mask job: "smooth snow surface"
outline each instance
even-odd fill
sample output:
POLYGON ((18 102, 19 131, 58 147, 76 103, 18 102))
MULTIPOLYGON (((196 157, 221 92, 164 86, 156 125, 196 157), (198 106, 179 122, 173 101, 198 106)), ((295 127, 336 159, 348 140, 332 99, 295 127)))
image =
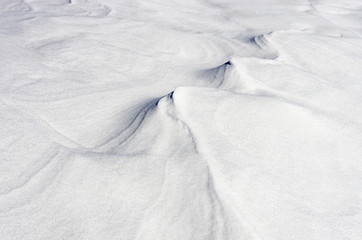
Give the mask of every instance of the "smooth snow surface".
POLYGON ((0 0, 0 240, 112 239, 135 240, 362 240, 362 0, 134 0, 0 0))

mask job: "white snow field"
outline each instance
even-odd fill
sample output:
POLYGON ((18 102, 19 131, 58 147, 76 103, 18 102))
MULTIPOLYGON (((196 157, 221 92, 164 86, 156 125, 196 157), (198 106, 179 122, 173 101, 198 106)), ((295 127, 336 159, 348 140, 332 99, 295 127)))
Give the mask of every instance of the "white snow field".
POLYGON ((0 240, 7 240, 253 240, 362 240, 362 0, 77 0, 0 0, 0 240))

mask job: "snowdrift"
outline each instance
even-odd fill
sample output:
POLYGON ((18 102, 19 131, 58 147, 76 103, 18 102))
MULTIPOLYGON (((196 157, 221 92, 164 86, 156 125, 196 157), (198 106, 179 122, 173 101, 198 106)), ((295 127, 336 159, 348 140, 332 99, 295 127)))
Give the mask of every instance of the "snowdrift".
POLYGON ((340 2, 331 0, 311 1, 298 0, 216 1, 189 0, 185 1, 71 0, 3 0, 0 4, 0 164, 0 239, 159 239, 224 240, 228 239, 321 240, 362 239, 362 233, 362 106, 362 31, 360 25, 362 3, 351 0, 340 2))

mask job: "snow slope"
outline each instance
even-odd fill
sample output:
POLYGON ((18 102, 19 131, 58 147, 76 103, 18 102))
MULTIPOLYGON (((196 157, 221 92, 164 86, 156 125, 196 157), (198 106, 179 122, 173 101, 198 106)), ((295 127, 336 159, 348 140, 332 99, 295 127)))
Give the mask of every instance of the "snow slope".
POLYGON ((163 1, 154 0, 0 0, 0 240, 25 239, 75 239, 170 240, 174 239, 217 240, 235 239, 288 240, 362 240, 362 2, 357 0, 208 0, 163 1))

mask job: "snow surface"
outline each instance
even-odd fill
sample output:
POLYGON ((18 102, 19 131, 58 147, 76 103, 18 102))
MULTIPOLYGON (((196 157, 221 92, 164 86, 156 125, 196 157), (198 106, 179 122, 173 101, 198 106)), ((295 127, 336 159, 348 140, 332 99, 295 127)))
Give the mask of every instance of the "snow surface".
POLYGON ((239 239, 282 240, 362 240, 362 1, 354 0, 131 0, 0 0, 0 240, 112 239, 203 240, 239 239))

